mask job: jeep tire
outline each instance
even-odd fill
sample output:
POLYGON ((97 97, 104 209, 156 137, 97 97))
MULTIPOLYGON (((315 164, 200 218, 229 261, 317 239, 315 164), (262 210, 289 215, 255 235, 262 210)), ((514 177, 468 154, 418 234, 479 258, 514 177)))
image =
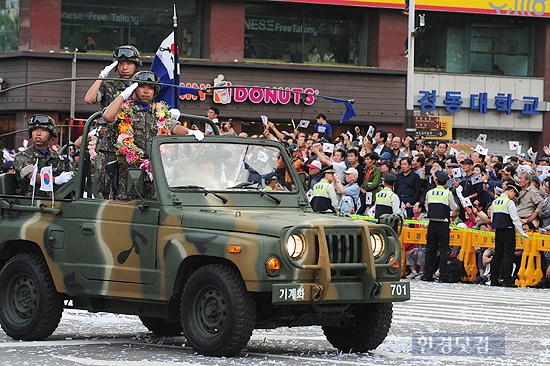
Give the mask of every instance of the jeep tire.
POLYGON ((145 327, 150 331, 157 335, 164 336, 176 336, 181 335, 182 331, 182 327, 180 322, 173 322, 169 323, 164 320, 166 319, 159 318, 140 316, 140 319, 145 327))
POLYGON ((36 254, 27 253, 17 255, 8 260, 0 272, 0 324, 5 333, 14 339, 29 341, 42 340, 50 336, 56 329, 61 319, 63 311, 63 297, 57 292, 46 262, 42 257, 36 254))
POLYGON ((386 303, 355 304, 350 306, 350 310, 354 316, 341 327, 329 326, 325 326, 322 328, 327 339, 334 347, 344 352, 366 352, 370 350, 375 349, 383 342, 387 335, 391 325, 392 317, 392 302, 386 303))
POLYGON ((200 354, 211 356, 224 356, 229 357, 238 354, 246 345, 250 339, 255 325, 255 303, 251 294, 247 290, 244 282, 237 269, 221 264, 210 264, 201 267, 191 275, 185 286, 181 299, 181 315, 184 334, 192 348, 200 354))

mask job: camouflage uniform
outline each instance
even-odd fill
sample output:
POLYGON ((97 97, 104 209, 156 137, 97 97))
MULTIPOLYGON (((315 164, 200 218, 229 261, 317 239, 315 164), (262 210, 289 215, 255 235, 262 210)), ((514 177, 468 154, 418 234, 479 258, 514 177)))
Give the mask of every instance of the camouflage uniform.
MULTIPOLYGON (((103 138, 98 144, 98 150, 101 154, 98 155, 99 165, 97 171, 99 177, 98 186, 98 191, 103 194, 104 197, 107 198, 111 189, 111 180, 105 169, 106 164, 117 159, 114 154, 116 148, 111 149, 103 138)), ((122 81, 102 81, 96 98, 96 102, 99 102, 104 110, 123 91, 128 85, 122 81)))
MULTIPOLYGON (((17 154, 15 157, 13 165, 15 170, 15 175, 18 183, 18 187, 15 194, 32 196, 33 189, 29 180, 25 177, 33 171, 34 165, 38 158, 38 172, 45 166, 52 166, 52 178, 57 176, 66 171, 70 171, 69 161, 52 150, 48 150, 47 154, 43 155, 40 151, 33 146, 17 154)), ((35 190, 35 197, 51 197, 50 192, 39 191, 40 184, 37 184, 35 190)), ((54 191, 61 187, 53 183, 54 191)))
MULTIPOLYGON (((147 153, 147 141, 158 134, 156 129, 157 121, 153 108, 144 109, 142 105, 131 100, 130 104, 135 116, 132 121, 132 126, 134 130, 134 142, 137 147, 147 153)), ((109 161, 117 160, 116 151, 117 151, 116 142, 119 134, 118 129, 118 124, 116 122, 108 124, 106 135, 101 142, 100 151, 104 152, 100 165, 109 161)), ((132 167, 139 167, 141 163, 135 163, 131 164, 125 163, 121 163, 124 157, 120 157, 119 163, 118 194, 115 196, 112 189, 109 196, 110 199, 122 200, 126 201, 131 199, 126 194, 125 179, 127 170, 132 167)), ((147 174, 145 174, 143 198, 154 198, 156 193, 154 185, 147 174)), ((144 159, 148 158, 147 154, 144 159)))
MULTIPOLYGON (((99 102, 104 110, 109 105, 114 101, 119 94, 126 89, 128 85, 121 80, 120 81, 102 81, 96 99, 96 103, 99 102)), ((131 80, 128 81, 131 82, 131 80)))

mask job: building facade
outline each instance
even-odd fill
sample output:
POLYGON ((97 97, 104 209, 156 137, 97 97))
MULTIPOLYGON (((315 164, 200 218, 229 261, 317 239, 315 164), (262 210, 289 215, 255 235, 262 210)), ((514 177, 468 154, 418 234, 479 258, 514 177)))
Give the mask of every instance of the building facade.
MULTIPOLYGON (((405 6, 402 0, 371 1, 363 0, 252 1, 238 0, 189 0, 177 3, 178 27, 177 39, 181 57, 181 83, 193 86, 209 86, 221 75, 226 82, 243 88, 234 89, 224 105, 210 93, 181 100, 181 111, 204 116, 209 106, 219 104, 221 119, 232 119, 238 131, 261 133, 261 115, 266 115, 283 129, 290 130, 292 120, 314 120, 319 112, 325 113, 336 132, 343 132, 357 125, 366 130, 371 125, 403 135, 416 127, 406 110, 407 53, 408 17, 402 13, 405 6), (343 124, 338 123, 345 111, 343 105, 324 100, 322 96, 355 100, 356 117, 343 124)), ((414 115, 452 117, 452 132, 436 138, 474 144, 478 133, 488 133, 487 145, 492 152, 504 154, 510 139, 537 150, 550 143, 544 133, 549 123, 547 109, 550 69, 545 56, 550 47, 550 11, 545 0, 523 2, 520 8, 486 0, 417 0, 416 11, 425 15, 426 25, 415 37, 414 115)), ((76 77, 93 78, 112 60, 111 51, 122 44, 133 44, 143 53, 144 69, 148 69, 160 42, 172 31, 173 1, 117 0, 87 2, 80 0, 0 0, 0 76, 3 88, 44 80, 76 77)), ((0 135, 23 129, 29 116, 38 112, 50 113, 64 125, 74 124, 74 128, 63 129, 65 136, 77 134, 85 119, 99 108, 84 103, 83 97, 92 80, 35 85, 0 93, 0 135)), ((5 135, 1 140, 5 146, 17 147, 26 134, 5 135)))

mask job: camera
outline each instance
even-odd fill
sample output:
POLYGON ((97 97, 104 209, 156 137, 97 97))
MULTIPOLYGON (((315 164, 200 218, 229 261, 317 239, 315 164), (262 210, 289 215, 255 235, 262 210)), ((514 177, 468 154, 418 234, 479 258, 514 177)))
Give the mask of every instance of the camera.
POLYGON ((411 151, 413 150, 417 150, 417 145, 415 140, 411 140, 409 143, 409 147, 411 151))

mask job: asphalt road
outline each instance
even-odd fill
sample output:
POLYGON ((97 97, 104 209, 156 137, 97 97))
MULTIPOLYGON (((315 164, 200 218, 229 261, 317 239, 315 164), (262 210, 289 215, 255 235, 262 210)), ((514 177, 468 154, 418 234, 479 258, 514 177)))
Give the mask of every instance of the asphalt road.
POLYGON ((326 340, 320 327, 281 328, 274 330, 257 330, 245 350, 236 358, 215 358, 198 355, 186 345, 184 337, 174 338, 153 337, 142 325, 137 317, 129 316, 66 310, 58 330, 44 342, 22 342, 13 340, 0 331, 0 365, 131 365, 135 366, 178 365, 310 365, 314 366, 335 365, 541 365, 550 363, 550 290, 496 288, 470 284, 442 284, 411 281, 411 301, 395 304, 392 328, 384 343, 372 352, 364 354, 343 354, 332 347, 326 340), (503 336, 506 344, 492 341, 503 336))

